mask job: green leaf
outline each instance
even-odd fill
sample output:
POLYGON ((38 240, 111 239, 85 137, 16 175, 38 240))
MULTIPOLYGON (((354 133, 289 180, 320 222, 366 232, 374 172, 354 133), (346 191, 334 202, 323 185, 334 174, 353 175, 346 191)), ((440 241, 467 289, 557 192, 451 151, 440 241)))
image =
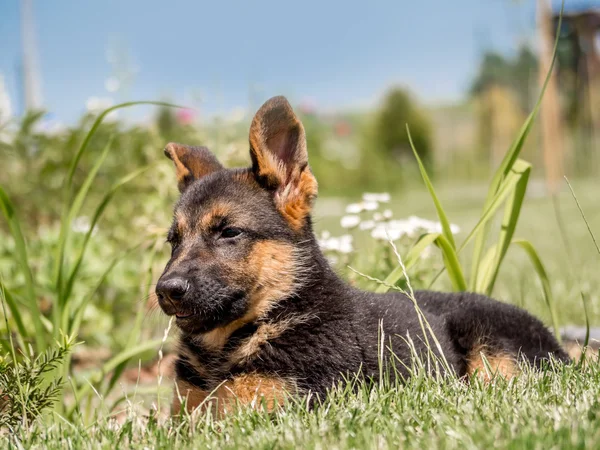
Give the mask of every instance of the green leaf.
MULTIPOLYGON (((95 286, 76 308, 71 322, 69 325, 65 326, 68 320, 68 314, 63 317, 63 328, 68 329, 70 334, 78 334, 86 307, 99 290, 106 280, 106 279, 118 263, 123 260, 141 246, 141 242, 132 247, 113 259, 99 279, 95 286)), ((66 307, 64 310, 69 311, 66 307)))
POLYGON ((442 251, 445 266, 452 284, 455 291, 467 291, 467 286, 459 260, 456 251, 448 241, 444 235, 439 235, 435 242, 435 243, 442 251))
POLYGON ((541 283, 545 301, 549 310, 555 335, 558 341, 561 342, 561 338, 558 323, 557 315, 555 309, 555 305, 548 276, 543 264, 537 252, 531 243, 526 240, 518 239, 513 241, 514 244, 521 247, 527 254, 536 272, 541 283))
POLYGON ((473 237, 476 237, 475 243, 473 265, 471 270, 470 289, 473 291, 478 284, 479 268, 481 256, 487 235, 489 222, 503 203, 514 190, 521 179, 524 173, 530 171, 531 165, 524 160, 518 160, 507 177, 503 181, 500 187, 486 207, 475 226, 460 246, 458 252, 463 250, 473 237))
MULTIPOLYGON (((163 341, 160 339, 156 339, 138 345, 125 351, 121 352, 105 363, 102 368, 93 374, 90 380, 77 391, 75 398, 79 399, 79 403, 85 396, 89 394, 94 384, 101 382, 104 377, 118 366, 123 363, 150 350, 154 349, 158 350, 163 341)), ((67 415, 70 416, 79 404, 74 404, 70 409, 67 415)))
MULTIPOLYGON (((494 175, 490 184, 483 209, 485 211, 489 208, 501 186, 504 180, 508 175, 517 161, 526 140, 539 111, 544 94, 550 81, 555 64, 557 55, 557 49, 560 35, 557 31, 555 40, 551 64, 546 76, 535 106, 523 125, 517 137, 504 157, 500 165, 494 175)), ((479 264, 487 237, 488 229, 486 224, 478 230, 473 251, 471 278, 471 286, 475 286, 477 282, 479 264)), ((563 2, 557 26, 557 30, 561 30, 562 20, 562 13, 564 6, 563 2)))
MULTIPOLYGON (((420 256, 424 250, 435 242, 435 240, 442 234, 435 233, 430 234, 426 234, 420 237, 415 245, 411 248, 406 257, 404 263, 407 272, 420 258, 420 256)), ((384 281, 384 284, 379 284, 375 292, 380 293, 386 293, 390 289, 389 286, 395 286, 404 276, 404 270, 400 265, 388 275, 384 281)))
POLYGON ((436 194, 430 179, 414 145, 408 125, 406 125, 407 131, 410 144, 418 164, 421 175, 433 201, 442 227, 442 233, 450 245, 455 249, 454 237, 451 230, 450 223, 442 206, 436 194))
MULTIPOLYGON (((61 229, 57 246, 59 255, 56 264, 58 264, 58 274, 56 282, 56 289, 59 294, 59 305, 62 307, 67 299, 61 294, 63 289, 62 283, 64 262, 64 257, 72 223, 74 219, 79 213, 91 186, 99 170, 108 154, 112 144, 113 138, 112 135, 101 154, 84 181, 70 207, 66 209, 67 213, 61 220, 61 229)), ((57 312, 61 308, 56 308, 57 312)))
MULTIPOLYGON (((136 101, 134 102, 127 102, 116 105, 105 110, 97 117, 78 150, 72 159, 69 168, 68 173, 65 179, 63 191, 63 210, 62 219, 65 220, 68 214, 68 206, 71 202, 71 196, 73 180, 74 175, 80 160, 84 153, 87 149, 92 139, 102 122, 107 115, 116 110, 138 105, 146 105, 165 106, 169 107, 180 108, 180 106, 162 102, 144 101, 136 101)), ((63 268, 63 256, 60 252, 64 250, 61 243, 57 249, 56 261, 55 278, 58 286, 62 289, 62 276, 61 272, 63 268)))
POLYGON ((64 296, 68 298, 72 290, 75 280, 80 269, 90 239, 94 229, 103 212, 118 189, 138 176, 149 169, 152 166, 150 165, 132 172, 115 183, 105 195, 99 205, 96 209, 90 224, 90 228, 86 234, 78 256, 73 269, 71 272, 65 287, 64 296))
POLYGON ((493 247, 496 249, 495 256, 491 269, 485 272, 483 285, 478 292, 482 292, 488 295, 491 295, 503 260, 510 245, 515 232, 525 196, 528 182, 531 170, 531 166, 528 165, 523 171, 517 175, 518 182, 512 192, 512 196, 505 206, 505 213, 500 232, 498 243, 493 247))
POLYGON ((31 319, 33 323, 35 331, 35 339, 38 352, 46 348, 45 335, 40 316, 42 314, 38 307, 34 281, 29 262, 26 244, 14 206, 6 193, 2 187, 0 187, 0 207, 8 225, 15 244, 16 257, 25 278, 25 283, 26 297, 29 308, 31 319))
MULTIPOLYGON (((3 297, 6 302, 17 327, 19 334, 22 338, 26 338, 28 334, 24 324, 22 316, 18 306, 15 300, 1 279, 0 282, 0 293, 3 297)), ((11 332, 8 329, 7 332, 11 332)))

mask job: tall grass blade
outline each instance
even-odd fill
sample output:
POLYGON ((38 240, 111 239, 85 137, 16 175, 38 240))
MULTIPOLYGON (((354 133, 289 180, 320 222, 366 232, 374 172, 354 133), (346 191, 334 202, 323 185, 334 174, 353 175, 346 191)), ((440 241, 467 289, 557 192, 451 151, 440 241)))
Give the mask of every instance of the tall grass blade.
POLYGON ((46 335, 43 328, 38 307, 34 281, 29 262, 26 244, 16 212, 13 204, 2 187, 0 187, 0 208, 7 222, 14 241, 16 253, 16 258, 21 268, 25 281, 25 285, 26 297, 29 308, 31 318, 35 331, 34 337, 38 350, 44 350, 46 342, 46 335))
POLYGON ((74 283, 81 266, 90 239, 96 225, 106 207, 114 195, 119 189, 121 187, 149 169, 152 166, 147 166, 129 174, 114 184, 104 197, 95 211, 92 219, 90 223, 90 228, 85 235, 84 240, 72 271, 71 272, 66 285, 64 294, 66 299, 70 296, 74 283))
POLYGON ((542 285, 542 289, 546 303, 550 313, 553 327, 556 338, 560 342, 562 341, 558 324, 558 320, 553 296, 552 294, 550 282, 546 271, 542 262, 537 252, 531 243, 526 240, 518 239, 513 241, 514 244, 522 248, 528 256, 535 270, 542 285))
MULTIPOLYGON (((29 335, 23 321, 23 316, 22 318, 21 312, 15 300, 1 279, 0 280, 0 292, 5 300, 12 317, 14 320, 17 327, 20 337, 24 339, 29 335)), ((10 334, 10 330, 8 328, 6 332, 10 334)))
POLYGON ((593 232, 579 202, 572 186, 569 181, 565 175, 565 179, 569 188, 578 208, 581 215, 586 225, 589 234, 599 255, 600 255, 600 248, 593 232))
POLYGON ((59 236, 58 245, 59 256, 57 261, 58 266, 58 276, 56 282, 56 286, 59 298, 59 305, 63 305, 66 300, 62 294, 63 288, 63 283, 64 257, 66 250, 67 243, 72 222, 78 214, 93 183, 99 170, 106 158, 110 150, 113 139, 112 135, 107 144, 104 148, 100 156, 90 171, 75 197, 71 205, 67 210, 66 216, 61 219, 61 228, 59 236))
MULTIPOLYGON (((101 382, 104 376, 112 371, 121 364, 148 351, 158 348, 162 344, 162 339, 154 339, 131 348, 116 355, 104 364, 101 369, 94 374, 89 381, 80 388, 76 395, 76 398, 83 399, 90 391, 94 384, 101 382)), ((68 417, 75 410, 76 405, 73 405, 68 411, 68 417)))
POLYGON ((444 210, 438 198, 430 179, 414 145, 408 124, 406 126, 409 141, 414 155, 417 161, 421 175, 433 201, 436 209, 437 214, 441 224, 442 229, 442 233, 452 248, 456 248, 453 234, 451 230, 450 223, 444 210))
POLYGON ((435 241, 435 244, 441 249, 446 269, 448 271, 448 275, 455 291, 467 291, 467 286, 460 263, 458 259, 457 253, 450 243, 448 241, 444 235, 440 235, 435 241))
MULTIPOLYGON (((62 220, 66 219, 68 212, 68 206, 70 202, 74 175, 80 160, 87 149, 91 140, 97 131, 102 122, 107 115, 116 110, 133 106, 142 105, 167 106, 168 107, 180 108, 180 106, 163 102, 145 101, 136 101, 132 102, 127 102, 116 105, 105 110, 97 117, 71 161, 64 184, 63 191, 63 209, 62 220)), ((61 275, 59 272, 63 267, 63 261, 64 255, 60 254, 62 246, 57 249, 56 261, 57 265, 55 275, 58 285, 62 285, 61 275)))
MULTIPOLYGON (((502 182, 508 175, 519 156, 541 106, 542 100, 552 75, 556 60, 558 44, 560 35, 557 31, 554 45, 552 58, 550 66, 534 108, 523 125, 517 137, 504 157, 499 167, 495 173, 490 184, 483 210, 487 210, 493 199, 500 188, 502 182)), ((475 286, 477 282, 479 263, 481 259, 488 231, 488 226, 483 226, 479 231, 476 237, 473 252, 471 278, 471 285, 475 286)), ((557 30, 561 30, 564 7, 564 1, 563 1, 557 26, 557 30)))
POLYGON ((484 283, 480 292, 491 295, 503 260, 510 245, 515 232, 525 196, 531 170, 531 166, 528 164, 518 176, 518 180, 511 197, 506 204, 504 218, 502 222, 499 239, 497 245, 495 245, 495 257, 490 271, 484 272, 484 283))
MULTIPOLYGON (((423 251, 428 247, 433 244, 441 234, 437 233, 422 235, 417 242, 409 251, 405 259, 405 268, 407 272, 416 262, 418 262, 423 251)), ((399 265, 387 276, 383 283, 379 284, 375 292, 380 293, 388 292, 390 286, 396 285, 400 280, 404 278, 404 271, 401 265, 399 265)))

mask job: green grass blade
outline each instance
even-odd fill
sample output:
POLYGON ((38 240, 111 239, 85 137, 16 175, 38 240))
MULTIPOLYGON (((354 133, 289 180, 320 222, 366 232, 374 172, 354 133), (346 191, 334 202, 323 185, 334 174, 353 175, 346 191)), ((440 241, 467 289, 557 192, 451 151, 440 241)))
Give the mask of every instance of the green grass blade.
MULTIPOLYGON (((17 327, 20 337, 24 339, 28 336, 27 330, 24 324, 22 316, 18 306, 15 300, 1 279, 0 282, 0 295, 3 295, 5 301, 9 309, 17 327)), ((10 329, 6 331, 10 333, 10 329)))
POLYGON ((79 213, 91 186, 98 172, 109 152, 113 141, 112 135, 107 144, 103 150, 100 156, 90 171, 75 197, 66 215, 61 221, 61 228, 57 245, 59 254, 57 259, 58 269, 58 275, 56 281, 56 288, 59 297, 58 304, 63 305, 66 300, 62 295, 63 285, 64 257, 70 231, 71 225, 74 219, 79 213))
MULTIPOLYGON (((75 309, 72 320, 68 324, 69 316, 67 313, 63 317, 62 327, 68 330, 68 334, 77 335, 82 322, 85 309, 104 283, 117 264, 122 261, 135 251, 142 245, 139 243, 127 250, 122 254, 113 259, 101 276, 95 286, 90 292, 75 309)), ((68 312, 67 307, 63 311, 68 312)))
POLYGON ((451 230, 450 223, 444 210, 436 194, 430 179, 414 145, 408 125, 406 127, 409 140, 413 153, 417 161, 421 175, 435 205, 436 211, 442 227, 442 233, 452 248, 456 248, 453 234, 451 230))
MULTIPOLYGON (((136 101, 132 102, 127 102, 116 105, 105 110, 97 117, 71 161, 64 184, 63 191, 63 209, 62 220, 66 220, 67 216, 71 197, 73 178, 81 158, 87 149, 91 140, 107 115, 116 110, 139 105, 148 105, 172 107, 177 108, 181 108, 181 106, 171 104, 163 102, 145 101, 136 101)), ((63 261, 60 254, 61 246, 57 248, 56 260, 55 279, 58 280, 61 278, 59 272, 62 268, 63 261)), ((62 281, 56 283, 62 286, 62 281)))
POLYGON ((586 225, 588 232, 599 255, 600 255, 600 248, 593 232, 586 217, 574 191, 574 190, 567 177, 565 176, 565 180, 575 201, 581 216, 583 220, 586 225))
MULTIPOLYGON (((499 167, 496 171, 492 179, 484 205, 483 211, 488 209, 500 187, 503 181, 509 174, 512 168, 519 156, 541 106, 542 100, 552 75, 553 70, 555 65, 560 34, 561 33, 557 32, 554 44, 552 59, 541 90, 533 110, 529 115, 522 127, 517 137, 504 157, 499 167)), ((475 241, 472 260, 471 283, 472 286, 477 284, 478 268, 487 236, 488 226, 483 226, 478 232, 475 241)), ((563 2, 557 26, 557 30, 561 29, 564 6, 563 2)))
POLYGON ((516 229, 526 192, 529 178, 531 171, 531 166, 528 164, 517 176, 518 180, 512 192, 512 196, 507 202, 505 208, 505 214, 502 222, 499 239, 497 244, 493 263, 490 270, 484 273, 484 280, 482 292, 488 295, 491 295, 503 260, 510 245, 516 229))
POLYGON ((561 338, 558 323, 557 315, 555 309, 555 305, 548 276, 543 264, 537 252, 531 243, 526 240, 518 239, 513 241, 513 244, 521 247, 527 254, 536 272, 541 283, 545 301, 549 310, 555 335, 558 341, 561 342, 561 338))
POLYGON ((116 105, 105 110, 97 117, 79 149, 71 162, 66 180, 66 185, 67 189, 70 189, 72 185, 74 173, 83 154, 86 150, 92 138, 106 116, 112 112, 120 109, 127 108, 132 106, 145 105, 163 106, 177 108, 181 108, 181 106, 163 102, 145 101, 136 101, 132 102, 127 102, 116 105))
MULTIPOLYGON (((419 260, 420 256, 425 249, 432 244, 434 244, 435 240, 441 235, 438 232, 421 236, 415 245, 409 251, 405 259, 405 267, 407 271, 419 260)), ((404 272, 401 266, 397 266, 385 279, 383 284, 380 283, 375 291, 377 293, 386 293, 390 289, 389 286, 395 286, 400 280, 404 278, 404 272)))
MULTIPOLYGON (((75 397, 81 401, 85 396, 89 394, 94 384, 101 382, 104 376, 112 371, 122 363, 153 349, 158 349, 162 343, 162 339, 156 339, 151 341, 145 342, 116 355, 104 364, 100 370, 93 375, 89 381, 80 388, 75 397)), ((69 411, 68 416, 74 411, 77 405, 73 405, 69 411)))
POLYGON ((480 293, 484 292, 485 288, 484 281, 489 275, 492 270, 492 266, 494 261, 498 246, 494 245, 489 248, 484 257, 480 260, 479 269, 479 274, 484 276, 478 277, 477 284, 473 287, 468 288, 472 291, 480 293))
POLYGON ((35 331, 35 340, 38 351, 41 351, 46 348, 46 336, 41 321, 41 312, 38 307, 35 286, 33 277, 29 263, 26 244, 16 212, 14 205, 2 187, 0 187, 0 208, 8 224, 10 231, 15 243, 16 257, 25 278, 25 283, 26 297, 35 331))
POLYGON ((456 251, 448 241, 444 235, 439 235, 435 242, 435 243, 442 251, 445 266, 449 277, 455 291, 467 291, 467 286, 459 260, 456 251))
POLYGON ((90 228, 86 234, 82 245, 73 269, 70 274, 66 285, 64 295, 68 299, 72 290, 74 282, 81 267, 90 238, 97 223, 109 203, 116 192, 124 185, 149 169, 152 165, 149 165, 133 172, 124 177, 114 184, 104 197, 95 211, 92 219, 90 223, 90 228))

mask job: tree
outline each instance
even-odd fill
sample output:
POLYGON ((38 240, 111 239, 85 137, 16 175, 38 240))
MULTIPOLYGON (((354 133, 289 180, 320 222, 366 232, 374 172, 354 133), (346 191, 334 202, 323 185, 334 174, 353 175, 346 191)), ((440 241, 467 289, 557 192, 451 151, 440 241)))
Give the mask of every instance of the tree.
POLYGON ((404 89, 396 87, 389 90, 385 96, 381 107, 376 117, 374 138, 378 141, 378 147, 386 154, 397 160, 401 160, 407 157, 412 157, 412 152, 409 141, 406 126, 408 124, 413 141, 420 156, 427 164, 431 162, 432 143, 430 122, 425 115, 417 106, 408 92, 404 89))

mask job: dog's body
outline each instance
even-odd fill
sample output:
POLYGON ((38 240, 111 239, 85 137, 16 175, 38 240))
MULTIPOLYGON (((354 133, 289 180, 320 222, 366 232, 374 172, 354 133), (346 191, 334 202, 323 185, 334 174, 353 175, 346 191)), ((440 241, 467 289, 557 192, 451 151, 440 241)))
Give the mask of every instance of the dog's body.
POLYGON ((414 295, 424 316, 420 318, 412 300, 400 293, 380 295, 355 289, 343 282, 329 267, 313 234, 310 213, 318 186, 309 168, 303 127, 284 98, 278 96, 265 103, 254 118, 250 131, 250 150, 253 166, 248 169, 225 169, 206 148, 169 144, 164 152, 174 161, 182 194, 168 238, 173 247, 173 254, 157 286, 158 301, 166 314, 175 315, 181 332, 176 370, 177 386, 173 409, 178 412, 185 397, 188 409, 216 404, 219 414, 235 404, 264 405, 270 410, 282 402, 287 394, 323 394, 343 377, 357 374, 377 381, 382 363, 390 375, 408 376, 413 358, 434 356, 459 376, 498 371, 505 375, 514 375, 519 356, 537 367, 551 356, 567 362, 569 358, 542 323, 521 309, 479 295, 466 293, 450 294, 420 291, 414 295))

